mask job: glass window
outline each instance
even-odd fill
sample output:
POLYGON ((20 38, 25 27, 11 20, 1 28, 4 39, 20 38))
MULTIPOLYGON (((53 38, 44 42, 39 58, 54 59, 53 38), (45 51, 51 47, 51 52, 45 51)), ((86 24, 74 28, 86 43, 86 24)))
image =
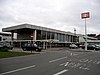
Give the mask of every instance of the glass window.
POLYGON ((54 34, 55 33, 51 32, 51 39, 54 39, 54 34))
POLYGON ((42 31, 42 40, 45 40, 46 38, 46 31, 42 31))
POLYGON ((39 40, 41 40, 41 31, 39 30, 37 30, 37 35, 36 39, 39 40))
POLYGON ((58 40, 57 39, 57 33, 55 33, 55 35, 54 39, 58 40))
POLYGON ((47 32, 47 39, 50 39, 50 32, 47 32))

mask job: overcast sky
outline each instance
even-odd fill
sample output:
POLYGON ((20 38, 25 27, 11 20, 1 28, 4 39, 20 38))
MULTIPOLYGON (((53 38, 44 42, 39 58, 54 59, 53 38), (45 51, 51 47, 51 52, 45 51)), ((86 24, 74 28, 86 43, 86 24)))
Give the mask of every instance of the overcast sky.
POLYGON ((40 26, 49 27, 54 29, 58 29, 58 30, 74 32, 74 28, 76 28, 76 32, 79 34, 84 34, 84 19, 81 19, 80 15, 84 12, 90 12, 91 19, 87 19, 87 33, 92 34, 99 34, 100 32, 100 0, 0 0, 0 32, 2 31, 2 28, 9 27, 9 26, 13 26, 21 24, 27 23, 40 26))

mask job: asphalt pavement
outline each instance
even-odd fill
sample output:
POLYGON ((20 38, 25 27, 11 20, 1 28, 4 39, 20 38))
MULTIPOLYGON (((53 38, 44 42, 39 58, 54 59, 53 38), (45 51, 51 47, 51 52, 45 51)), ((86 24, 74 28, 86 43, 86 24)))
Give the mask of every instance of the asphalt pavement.
POLYGON ((75 49, 77 50, 73 49, 70 50, 65 48, 59 49, 60 48, 52 50, 44 50, 43 53, 38 54, 34 55, 30 55, 26 56, 15 57, 0 59, 0 75, 100 75, 100 51, 85 51, 77 49, 75 49))

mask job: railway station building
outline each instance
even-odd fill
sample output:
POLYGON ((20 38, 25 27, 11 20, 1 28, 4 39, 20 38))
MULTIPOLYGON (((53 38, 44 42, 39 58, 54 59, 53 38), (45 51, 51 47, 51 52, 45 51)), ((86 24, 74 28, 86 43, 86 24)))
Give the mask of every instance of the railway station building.
POLYGON ((13 26, 11 27, 7 27, 2 29, 3 32, 11 32, 11 40, 9 40, 13 42, 15 46, 20 47, 21 47, 21 44, 25 42, 36 42, 37 44, 38 45, 43 47, 44 49, 54 47, 65 47, 72 43, 78 43, 79 41, 79 36, 77 34, 69 32, 58 30, 44 27, 28 24, 22 24, 20 25, 13 26), (17 39, 12 38, 14 37, 14 33, 18 34, 17 35, 17 39))

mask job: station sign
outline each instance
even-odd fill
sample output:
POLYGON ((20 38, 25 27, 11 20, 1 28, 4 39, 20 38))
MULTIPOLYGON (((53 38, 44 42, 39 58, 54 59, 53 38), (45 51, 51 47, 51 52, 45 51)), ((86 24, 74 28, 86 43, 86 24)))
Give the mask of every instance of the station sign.
POLYGON ((81 14, 81 18, 83 19, 86 18, 90 18, 90 13, 89 12, 85 12, 81 14))

